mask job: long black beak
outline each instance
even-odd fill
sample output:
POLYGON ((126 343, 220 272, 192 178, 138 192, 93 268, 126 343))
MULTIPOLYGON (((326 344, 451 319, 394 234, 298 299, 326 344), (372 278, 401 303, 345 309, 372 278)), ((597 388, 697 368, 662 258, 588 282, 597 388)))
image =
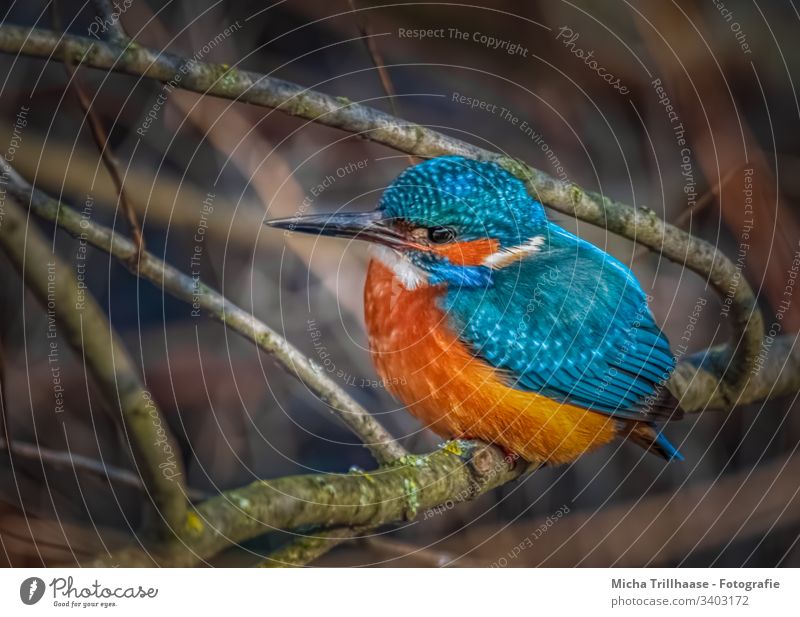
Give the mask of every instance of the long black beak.
POLYGON ((330 214, 314 214, 289 218, 266 220, 265 224, 272 227, 289 231, 326 236, 349 238, 382 244, 397 249, 408 248, 414 244, 411 240, 393 226, 391 219, 384 218, 382 212, 377 210, 363 213, 349 212, 330 214))

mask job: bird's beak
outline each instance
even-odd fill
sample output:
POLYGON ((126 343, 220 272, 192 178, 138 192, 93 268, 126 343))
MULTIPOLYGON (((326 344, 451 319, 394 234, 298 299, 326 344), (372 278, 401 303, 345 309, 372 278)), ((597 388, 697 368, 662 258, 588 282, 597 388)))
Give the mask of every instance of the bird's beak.
POLYGON ((272 227, 289 231, 318 235, 356 239, 384 245, 398 250, 415 246, 414 242, 405 234, 394 226, 391 219, 386 219, 381 211, 376 210, 369 212, 347 212, 331 214, 314 214, 289 218, 266 220, 265 224, 272 227))

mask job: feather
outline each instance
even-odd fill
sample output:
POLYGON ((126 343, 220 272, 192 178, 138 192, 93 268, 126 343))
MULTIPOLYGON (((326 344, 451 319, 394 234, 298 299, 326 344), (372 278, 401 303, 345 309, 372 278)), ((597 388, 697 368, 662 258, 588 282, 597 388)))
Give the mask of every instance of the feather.
POLYGON ((512 387, 545 395, 557 401, 576 405, 622 419, 653 421, 680 416, 676 402, 661 384, 668 377, 675 363, 668 342, 654 321, 644 294, 630 270, 612 257, 555 225, 550 225, 547 243, 538 245, 534 255, 523 256, 513 268, 508 267, 493 271, 493 286, 483 289, 450 289, 441 301, 452 327, 475 355, 501 371, 512 387))

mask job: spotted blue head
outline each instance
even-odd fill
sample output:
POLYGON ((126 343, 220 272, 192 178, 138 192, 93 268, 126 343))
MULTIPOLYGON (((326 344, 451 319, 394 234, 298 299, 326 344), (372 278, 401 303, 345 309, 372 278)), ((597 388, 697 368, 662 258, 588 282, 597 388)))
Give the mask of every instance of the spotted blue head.
POLYGON ((386 189, 376 210, 365 213, 338 213, 331 215, 315 215, 267 221, 270 226, 299 232, 360 239, 372 242, 383 260, 390 263, 406 283, 452 284, 470 287, 491 285, 492 270, 520 251, 536 249, 536 239, 541 240, 547 221, 543 207, 528 195, 522 182, 495 163, 477 161, 457 156, 446 156, 428 160, 407 169, 386 189))

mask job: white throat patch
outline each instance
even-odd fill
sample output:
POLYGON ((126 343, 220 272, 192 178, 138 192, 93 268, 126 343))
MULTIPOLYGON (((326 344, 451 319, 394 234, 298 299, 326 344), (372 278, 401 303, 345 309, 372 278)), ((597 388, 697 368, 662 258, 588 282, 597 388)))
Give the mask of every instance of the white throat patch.
POLYGON ((388 247, 375 244, 370 245, 370 253, 384 265, 391 270, 401 283, 408 290, 412 290, 427 284, 427 273, 423 270, 413 264, 400 253, 388 247))

